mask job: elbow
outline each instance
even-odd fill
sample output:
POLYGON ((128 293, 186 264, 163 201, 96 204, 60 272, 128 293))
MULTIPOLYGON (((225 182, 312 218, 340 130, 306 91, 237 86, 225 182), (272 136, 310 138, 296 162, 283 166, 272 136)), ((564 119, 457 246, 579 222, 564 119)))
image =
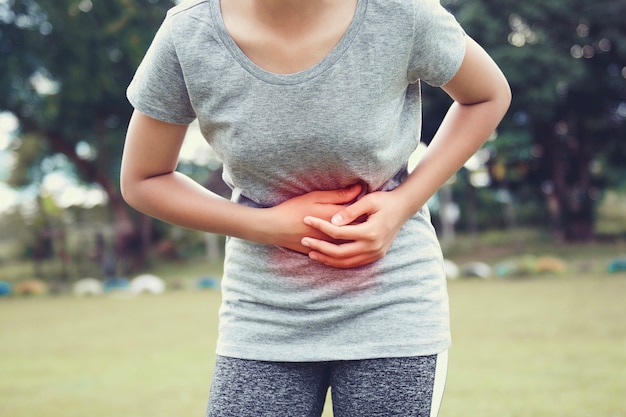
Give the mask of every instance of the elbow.
POLYGON ((505 111, 509 108, 512 101, 512 91, 509 83, 506 77, 502 71, 498 69, 494 82, 496 94, 498 101, 505 111))
POLYGON ((508 82, 504 76, 503 77, 501 91, 501 100, 505 113, 509 108, 511 104, 512 100, 512 91, 510 86, 508 82))
POLYGON ((510 86, 506 80, 504 80, 504 85, 503 85, 500 99, 501 117, 500 122, 504 118, 510 107, 512 102, 512 92, 510 86))
POLYGON ((123 157, 121 167, 119 183, 121 197, 130 206, 139 211, 143 212, 144 201, 146 198, 145 183, 148 178, 135 168, 133 163, 126 158, 123 157))
POLYGON ((121 195, 124 201, 132 207, 138 210, 140 205, 140 200, 138 190, 138 181, 134 180, 127 175, 122 172, 120 180, 120 189, 121 195))
POLYGON ((487 101, 491 102, 496 114, 498 114, 502 119, 509 109, 512 101, 512 93, 510 85, 504 75, 501 72, 498 77, 493 82, 490 96, 487 101))
POLYGON ((131 188, 127 182, 121 179, 120 183, 120 187, 121 195, 124 201, 132 206, 131 202, 132 198, 132 193, 131 188))
POLYGON ((149 215, 154 212, 155 206, 160 201, 161 189, 159 183, 154 183, 155 177, 145 177, 134 172, 126 173, 122 170, 120 181, 120 188, 121 196, 125 202, 136 210, 149 215))

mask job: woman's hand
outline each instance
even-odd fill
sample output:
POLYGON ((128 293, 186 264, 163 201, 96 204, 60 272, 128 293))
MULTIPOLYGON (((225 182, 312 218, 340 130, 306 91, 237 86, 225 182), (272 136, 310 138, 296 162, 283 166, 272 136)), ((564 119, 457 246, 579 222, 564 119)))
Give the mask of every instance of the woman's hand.
POLYGON ((310 249, 309 258, 337 268, 353 268, 374 262, 384 257, 391 246, 400 229, 411 213, 407 213, 406 206, 395 192, 389 192, 376 192, 366 195, 358 201, 338 212, 329 220, 313 216, 307 216, 304 220, 305 224, 332 238, 334 240, 320 239, 310 235, 302 239, 301 244, 310 249))
POLYGON ((263 237, 258 237, 257 241, 268 244, 273 244, 306 254, 312 250, 302 244, 303 237, 309 237, 321 242, 336 244, 342 243, 341 239, 335 239, 322 231, 303 222, 304 217, 310 216, 328 222, 339 212, 345 209, 345 205, 355 200, 361 192, 362 187, 357 184, 347 188, 329 191, 316 191, 292 198, 280 204, 264 210, 263 222, 265 223, 263 237))

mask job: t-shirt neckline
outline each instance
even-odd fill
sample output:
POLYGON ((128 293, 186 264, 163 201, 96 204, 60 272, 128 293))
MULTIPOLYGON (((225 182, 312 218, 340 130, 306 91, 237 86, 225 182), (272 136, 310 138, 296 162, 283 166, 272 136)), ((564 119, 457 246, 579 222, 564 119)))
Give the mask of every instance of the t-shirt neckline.
POLYGON ((328 69, 344 54, 356 36, 365 15, 367 0, 357 0, 357 6, 353 17, 347 29, 339 41, 335 46, 326 56, 316 63, 309 67, 301 71, 287 74, 276 73, 263 69, 251 60, 239 47, 229 33, 225 25, 221 10, 221 0, 211 0, 212 18, 217 29, 220 38, 232 56, 244 69, 257 78, 271 84, 297 84, 314 78, 328 69))

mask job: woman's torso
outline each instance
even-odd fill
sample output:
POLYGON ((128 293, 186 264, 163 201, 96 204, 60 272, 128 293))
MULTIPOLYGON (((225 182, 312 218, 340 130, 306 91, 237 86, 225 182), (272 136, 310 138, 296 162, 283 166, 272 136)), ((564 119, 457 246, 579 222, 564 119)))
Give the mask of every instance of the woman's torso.
MULTIPOLYGON (((246 56, 228 32, 222 18, 219 0, 183 2, 168 18, 169 41, 176 53, 193 113, 197 116, 203 133, 224 164, 224 179, 233 189, 233 201, 255 207, 268 207, 310 191, 339 189, 360 182, 367 192, 393 189, 405 178, 408 158, 419 142, 421 115, 419 84, 409 75, 414 59, 417 3, 407 0, 360 0, 348 28, 332 50, 315 64, 297 73, 279 74, 263 69, 246 56)), ((227 356, 263 360, 310 361, 433 354, 447 349, 449 342, 448 311, 441 253, 426 207, 408 221, 384 259, 357 269, 339 270, 316 263, 304 255, 279 248, 231 238, 227 239, 218 353, 227 356)), ((435 3, 423 7, 437 19, 447 19, 435 3)), ((441 68, 441 73, 454 72, 454 68, 441 68)), ((456 65, 457 56, 449 64, 456 65)))

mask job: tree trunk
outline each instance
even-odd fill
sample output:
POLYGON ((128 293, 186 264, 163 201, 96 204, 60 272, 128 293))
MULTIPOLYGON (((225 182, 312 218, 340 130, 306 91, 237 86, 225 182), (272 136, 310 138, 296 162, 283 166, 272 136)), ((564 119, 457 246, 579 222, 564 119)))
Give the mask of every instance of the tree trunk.
POLYGON ((113 255, 117 266, 116 271, 119 274, 125 275, 137 269, 142 266, 146 259, 141 243, 140 232, 132 220, 127 207, 121 198, 113 197, 109 197, 109 203, 111 207, 113 215, 114 244, 113 255))
POLYGON ((98 184, 107 195, 113 216, 114 244, 113 256, 116 268, 115 273, 125 275, 144 266, 147 261, 152 235, 152 222, 144 215, 137 212, 138 219, 133 220, 130 207, 123 201, 119 189, 110 178, 109 174, 100 168, 101 163, 94 163, 79 157, 71 141, 66 140, 62 135, 55 132, 47 132, 46 135, 54 150, 66 156, 75 166, 85 181, 98 184))
POLYGON ((589 153, 585 146, 589 139, 581 121, 571 117, 570 120, 558 122, 557 126, 544 126, 538 131, 536 138, 545 151, 546 179, 541 186, 543 190, 551 220, 555 241, 590 241, 593 237, 593 205, 589 195, 591 180, 589 169, 590 160, 589 153))

